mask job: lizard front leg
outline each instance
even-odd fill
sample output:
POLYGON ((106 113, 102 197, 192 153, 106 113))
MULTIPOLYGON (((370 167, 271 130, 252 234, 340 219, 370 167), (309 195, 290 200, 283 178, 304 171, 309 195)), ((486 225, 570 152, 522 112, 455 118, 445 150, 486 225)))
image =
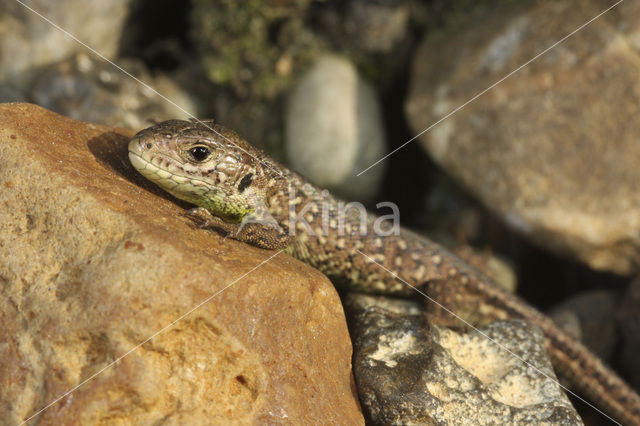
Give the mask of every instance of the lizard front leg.
POLYGON ((288 234, 286 230, 276 224, 273 225, 255 213, 250 213, 244 216, 242 222, 238 223, 228 222, 214 215, 208 210, 202 207, 196 207, 187 211, 186 215, 190 218, 201 228, 221 231, 231 238, 262 248, 273 250, 283 249, 291 245, 294 241, 294 237, 288 234))

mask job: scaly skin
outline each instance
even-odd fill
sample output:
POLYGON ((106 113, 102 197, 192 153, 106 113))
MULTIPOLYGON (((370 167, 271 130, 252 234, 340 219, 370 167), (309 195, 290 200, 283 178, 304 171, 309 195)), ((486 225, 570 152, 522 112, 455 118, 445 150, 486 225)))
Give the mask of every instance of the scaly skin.
MULTIPOLYGON (((403 229, 393 236, 390 220, 377 223, 386 236, 378 236, 370 231, 378 218, 370 213, 366 218, 366 236, 360 233, 360 217, 355 209, 348 209, 344 221, 340 222, 341 201, 289 170, 249 144, 234 132, 209 122, 201 123, 171 120, 156 125, 138 133, 129 144, 129 159, 138 171, 174 196, 200 206, 187 212, 202 226, 222 231, 234 238, 267 249, 285 249, 292 255, 318 269, 344 288, 363 292, 409 296, 416 291, 403 282, 420 289, 467 321, 477 325, 498 319, 523 318, 539 326, 546 335, 548 352, 558 373, 569 380, 575 388, 612 417, 625 424, 640 424, 640 397, 619 377, 581 344, 563 332, 548 318, 516 297, 501 291, 492 281, 434 242, 403 229), (371 261, 367 256, 396 274, 400 280, 371 261)), ((455 325, 456 320, 430 302, 431 319, 455 325)))

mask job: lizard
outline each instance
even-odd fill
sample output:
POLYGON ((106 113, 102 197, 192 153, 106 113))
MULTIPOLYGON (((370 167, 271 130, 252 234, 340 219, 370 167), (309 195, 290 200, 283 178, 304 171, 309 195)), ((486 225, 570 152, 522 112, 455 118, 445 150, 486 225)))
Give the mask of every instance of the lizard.
POLYGON ((537 325, 544 332, 547 351, 557 372, 571 383, 574 388, 612 417, 625 424, 640 424, 640 397, 629 385, 578 341, 566 334, 549 318, 516 296, 503 291, 492 280, 428 238, 392 224, 371 213, 363 218, 355 209, 345 210, 344 202, 273 159, 231 130, 210 121, 169 120, 154 125, 137 133, 128 144, 128 158, 137 171, 172 195, 196 206, 185 213, 201 227, 212 229, 249 244, 271 250, 281 249, 324 273, 338 286, 354 291, 409 297, 418 289, 437 301, 438 305, 428 304, 430 318, 452 324, 457 320, 438 306, 443 306, 476 324, 502 319, 520 318, 537 325), (378 233, 364 232, 375 225, 380 228, 378 233))

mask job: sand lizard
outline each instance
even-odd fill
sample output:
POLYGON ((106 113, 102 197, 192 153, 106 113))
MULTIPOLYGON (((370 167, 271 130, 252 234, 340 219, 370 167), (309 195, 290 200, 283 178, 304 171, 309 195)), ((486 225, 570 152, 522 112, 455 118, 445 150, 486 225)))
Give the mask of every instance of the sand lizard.
MULTIPOLYGON (((343 219, 339 217, 341 201, 280 164, 230 130, 210 122, 171 120, 153 126, 138 133, 129 144, 129 158, 134 167, 148 179, 176 197, 196 205, 187 213, 202 226, 224 232, 234 238, 267 249, 284 249, 292 255, 325 273, 334 283, 355 291, 403 296, 411 296, 415 291, 361 254, 366 254, 410 284, 423 289, 432 297, 451 310, 475 323, 511 318, 523 318, 539 326, 545 333, 548 352, 558 373, 569 380, 576 389, 614 418, 625 424, 640 424, 640 397, 620 378, 585 347, 558 328, 550 319, 515 296, 503 292, 492 281, 434 242, 404 229, 395 235, 389 224, 381 228, 385 236, 368 232, 362 236, 360 217, 356 210, 348 210, 343 219), (290 226, 293 217, 301 218, 290 226)), ((450 323, 454 319, 436 308, 430 315, 450 323)), ((379 218, 369 213, 365 220, 369 229, 379 218)))

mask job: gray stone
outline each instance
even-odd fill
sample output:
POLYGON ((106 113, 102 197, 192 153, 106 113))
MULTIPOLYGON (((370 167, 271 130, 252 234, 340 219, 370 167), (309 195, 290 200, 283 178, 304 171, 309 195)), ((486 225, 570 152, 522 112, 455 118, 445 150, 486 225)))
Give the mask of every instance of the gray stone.
MULTIPOLYGON (((624 2, 444 121, 422 136, 421 143, 433 158, 511 226, 542 246, 558 253, 572 255, 596 269, 628 274, 640 270, 640 170, 638 166, 640 125, 640 60, 640 5, 636 2, 624 2)), ((519 4, 504 12, 492 11, 492 15, 451 31, 429 35, 417 52, 406 110, 414 131, 418 133, 475 96, 602 11, 607 6, 596 0, 580 0, 576 2, 550 1, 519 4)))
POLYGON ((375 194, 384 171, 383 167, 377 167, 357 178, 356 174, 383 156, 385 147, 379 102, 373 90, 358 74, 356 69, 348 60, 334 56, 325 56, 320 58, 302 78, 290 97, 286 119, 286 147, 288 156, 293 167, 319 186, 333 190, 346 199, 367 200, 375 194))
POLYGON ((626 292, 621 305, 616 316, 617 322, 620 328, 622 344, 621 347, 621 359, 625 369, 628 373, 628 380, 636 389, 640 389, 640 358, 638 355, 640 351, 640 278, 636 278, 629 286, 626 292))
MULTIPOLYGON (((11 81, 22 89, 30 82, 31 72, 35 69, 60 61, 78 52, 87 52, 86 48, 63 32, 15 1, 0 2, 0 81, 11 81)), ((80 0, 59 0, 55 2, 44 0, 28 1, 28 6, 106 57, 113 58, 117 52, 121 31, 127 16, 130 0, 120 0, 104 2, 96 1, 87 2, 80 0)))
POLYGON ((148 84, 178 105, 178 107, 167 101, 111 65, 92 56, 80 54, 65 61, 46 67, 35 81, 30 92, 30 97, 37 104, 69 117, 79 120, 135 129, 140 129, 149 125, 151 120, 160 121, 174 118, 189 119, 187 111, 193 114, 197 113, 195 104, 187 94, 168 78, 163 76, 152 77, 143 64, 131 59, 121 60, 120 65, 141 80, 148 84))
POLYGON ((25 94, 20 90, 16 88, 9 85, 0 84, 0 103, 11 102, 23 102, 27 100, 25 94))
POLYGON ((388 310, 378 305, 375 298, 368 296, 366 300, 356 297, 357 301, 350 300, 352 338, 354 347, 354 371, 363 410, 371 424, 446 424, 450 425, 497 424, 580 425, 582 422, 558 384, 544 349, 544 339, 540 330, 523 321, 498 321, 481 330, 494 341, 524 360, 525 364, 477 332, 462 334, 437 326, 427 326, 422 315, 402 313, 412 311, 411 307, 388 310))
POLYGON ((345 29, 351 43, 355 43, 367 52, 387 54, 398 48, 399 43, 407 39, 409 27, 410 5, 404 0, 355 0, 349 2, 347 7, 345 29))
POLYGON ((618 341, 618 334, 615 322, 615 315, 617 304, 617 298, 613 292, 604 290, 597 290, 583 293, 572 298, 555 307, 549 312, 549 316, 566 332, 577 340, 580 341, 603 360, 609 360, 618 341))

